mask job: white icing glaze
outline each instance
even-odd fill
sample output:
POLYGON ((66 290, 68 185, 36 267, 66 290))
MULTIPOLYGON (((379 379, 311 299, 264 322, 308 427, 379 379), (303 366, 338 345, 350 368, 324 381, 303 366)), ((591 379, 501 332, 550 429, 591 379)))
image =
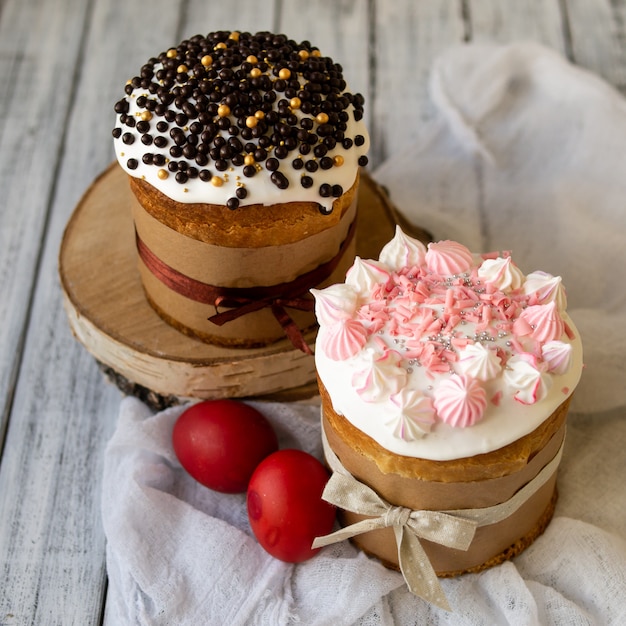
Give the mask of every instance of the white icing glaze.
MULTIPOLYGON (((485 260, 474 254, 471 268, 461 275, 443 276, 433 272, 423 260, 415 278, 394 265, 398 255, 386 252, 383 256, 390 264, 370 262, 378 279, 360 269, 351 271, 351 287, 358 291, 360 304, 352 315, 369 331, 362 349, 342 359, 332 360, 326 353, 323 321, 316 345, 316 364, 319 377, 329 392, 335 410, 385 448, 397 454, 435 460, 460 458, 492 451, 519 439, 539 426, 574 390, 582 372, 582 345, 572 320, 548 298, 543 310, 534 310, 536 297, 514 281, 501 291, 479 279, 479 269, 485 260), (401 407, 400 392, 407 398, 412 394, 433 400, 433 422, 417 430, 401 407), (470 388, 472 412, 461 417, 457 402, 456 426, 446 422, 436 411, 438 405, 453 406, 453 398, 465 400, 458 383, 455 390, 445 390, 449 382, 463 377, 470 388)), ((466 255, 453 246, 453 257, 463 263, 466 255)))

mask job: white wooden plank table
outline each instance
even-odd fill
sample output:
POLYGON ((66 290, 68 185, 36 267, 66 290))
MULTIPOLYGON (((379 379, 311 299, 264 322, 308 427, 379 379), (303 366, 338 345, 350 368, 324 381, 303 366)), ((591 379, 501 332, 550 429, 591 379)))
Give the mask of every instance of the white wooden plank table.
POLYGON ((325 0, 313 3, 302 0, 204 0, 133 2, 118 0, 0 0, 0 626, 31 624, 101 624, 106 610, 105 542, 100 520, 100 479, 104 446, 113 429, 120 399, 119 390, 105 381, 92 357, 72 338, 62 307, 56 260, 64 226, 86 187, 113 159, 111 136, 114 103, 121 95, 124 83, 147 58, 190 35, 219 29, 283 31, 295 39, 309 39, 342 64, 353 90, 362 92, 367 98, 366 118, 372 135, 371 165, 376 165, 414 140, 422 123, 432 115, 425 82, 433 58, 450 45, 464 41, 532 39, 549 45, 626 92, 626 0, 427 0, 325 0))

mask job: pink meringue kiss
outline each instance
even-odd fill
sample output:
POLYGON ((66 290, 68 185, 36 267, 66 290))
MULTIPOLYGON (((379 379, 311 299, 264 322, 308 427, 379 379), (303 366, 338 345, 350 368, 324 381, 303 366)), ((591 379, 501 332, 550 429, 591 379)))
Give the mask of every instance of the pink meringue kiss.
POLYGON ((425 256, 425 261, 428 268, 433 272, 440 275, 453 275, 460 274, 469 270, 473 262, 473 256, 469 249, 457 242, 449 240, 445 240, 428 244, 428 249, 425 256))
POLYGON ((329 358, 335 361, 343 361, 355 355, 362 349, 366 342, 367 338, 367 332, 363 325, 359 322, 349 318, 339 320, 332 325, 322 330, 320 335, 321 347, 329 358))
POLYGON ((434 392, 434 406, 440 419, 451 426, 464 428, 472 425, 482 419, 487 403, 486 392, 478 380, 464 375, 453 374, 450 378, 442 380, 434 392))
POLYGON ((542 344, 551 341, 559 339, 562 335, 565 328, 563 320, 558 310, 557 303, 553 301, 543 305, 532 305, 523 310, 514 324, 514 332, 519 336, 528 336, 542 344))

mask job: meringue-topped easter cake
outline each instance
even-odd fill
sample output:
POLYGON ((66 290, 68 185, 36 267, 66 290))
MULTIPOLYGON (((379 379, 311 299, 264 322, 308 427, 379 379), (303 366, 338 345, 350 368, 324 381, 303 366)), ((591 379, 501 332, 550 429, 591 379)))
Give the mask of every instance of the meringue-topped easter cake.
MULTIPOLYGON (((315 355, 322 401, 323 427, 328 456, 343 467, 336 468, 368 487, 391 506, 414 511, 455 511, 458 516, 479 519, 472 542, 463 548, 447 547, 422 535, 421 544, 439 577, 482 569, 517 554, 542 532, 552 515, 556 498, 556 469, 563 447, 567 409, 583 368, 581 339, 566 311, 566 295, 560 278, 542 271, 522 272, 508 252, 477 255, 458 242, 438 241, 426 246, 397 229, 395 237, 384 247, 378 260, 356 259, 342 283, 314 292, 320 329, 315 355)), ((391 527, 356 534, 353 542, 395 568, 400 559, 391 527)), ((344 526, 371 516, 345 509, 341 514, 344 526)))

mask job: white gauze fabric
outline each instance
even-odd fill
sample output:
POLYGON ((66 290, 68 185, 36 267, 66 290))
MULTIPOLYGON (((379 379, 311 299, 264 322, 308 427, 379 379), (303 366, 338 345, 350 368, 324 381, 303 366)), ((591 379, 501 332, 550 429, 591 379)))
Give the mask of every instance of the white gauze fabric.
MULTIPOLYGON (((391 191, 392 199, 410 220, 430 230, 436 239, 455 238, 474 250, 510 249, 525 273, 538 269, 562 275, 568 290, 569 309, 584 338, 586 370, 576 395, 576 412, 570 416, 565 451, 559 474, 559 499, 554 519, 544 534, 514 560, 480 573, 441 581, 453 613, 433 607, 408 592, 401 577, 346 543, 325 547, 314 559, 298 565, 285 564, 266 554, 253 537, 246 515, 245 496, 217 494, 195 483, 180 466, 171 446, 171 430, 183 406, 155 413, 134 398, 123 399, 115 432, 106 449, 103 481, 102 516, 107 542, 108 593, 105 620, 106 626, 143 625, 363 625, 626 624, 626 492, 622 485, 626 474, 625 299, 624 281, 626 161, 620 155, 626 143, 626 107, 620 95, 595 77, 566 63, 555 53, 530 43, 503 47, 471 45, 449 51, 433 65, 432 96, 440 114, 413 148, 384 164, 374 175, 391 191)), ((318 406, 254 402, 279 433, 280 447, 299 447, 321 458, 318 406)))

